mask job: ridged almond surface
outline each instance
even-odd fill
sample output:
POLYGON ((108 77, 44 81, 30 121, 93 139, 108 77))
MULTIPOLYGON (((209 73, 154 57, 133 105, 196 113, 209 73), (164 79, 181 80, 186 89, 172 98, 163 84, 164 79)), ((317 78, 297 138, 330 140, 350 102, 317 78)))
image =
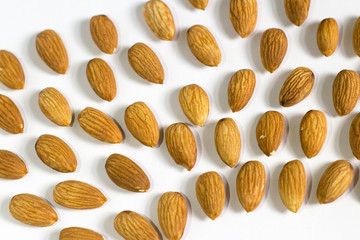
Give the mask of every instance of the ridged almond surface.
POLYGON ((78 118, 79 123, 83 130, 93 137, 101 141, 112 143, 120 143, 122 140, 122 135, 121 131, 119 127, 114 120, 104 113, 96 109, 89 107, 87 107, 79 113, 78 118))
POLYGON ((298 211, 302 204, 305 197, 307 180, 306 177, 305 169, 301 161, 297 160, 293 160, 285 164, 280 174, 278 183, 279 193, 282 201, 286 208, 291 211, 295 213, 298 211))
POLYGON ((194 7, 198 9, 205 10, 207 6, 208 2, 208 0, 189 0, 189 1, 194 7))
POLYGON ((209 30, 205 27, 201 25, 193 25, 187 32, 187 41, 190 49, 193 54, 199 61, 205 65, 213 67, 214 66, 218 66, 220 63, 222 58, 221 56, 221 52, 216 40, 209 30))
POLYGON ((332 94, 333 98, 333 102, 335 109, 339 116, 343 116, 349 114, 355 107, 359 99, 360 95, 360 80, 359 76, 356 71, 348 70, 341 70, 337 75, 333 83, 332 94))
POLYGON ((53 195, 54 201, 60 205, 68 208, 77 209, 92 209, 101 207, 107 200, 101 191, 94 187, 89 184, 82 182, 73 180, 69 180, 60 183, 56 185, 53 191, 53 195))
POLYGON ((19 221, 25 224, 38 227, 45 227, 53 225, 58 219, 57 213, 54 210, 46 201, 39 197, 31 194, 22 193, 24 194, 19 194, 14 196, 11 200, 9 206, 9 210, 12 216, 19 221))
POLYGON ((260 45, 260 52, 262 63, 265 69, 271 73, 273 73, 281 64, 284 58, 287 51, 288 43, 287 38, 284 32, 280 29, 274 28, 270 28, 265 31, 262 35, 260 45))
POLYGON ((50 120, 56 124, 60 126, 70 126, 72 119, 72 112, 69 104, 66 98, 56 89, 52 87, 49 87, 42 90, 39 94, 38 99, 38 103, 41 110, 46 117, 50 120))
POLYGON ((136 43, 129 49, 128 54, 128 60, 130 64, 133 69, 139 76, 148 81, 154 83, 159 84, 163 84, 165 76, 164 70, 161 63, 159 59, 153 50, 143 43, 136 43))
POLYGON ((235 30, 243 39, 252 33, 255 27, 257 21, 258 9, 257 4, 257 0, 231 0, 230 3, 230 19, 235 30))
POLYGON ((284 116, 280 113, 276 111, 268 111, 262 115, 256 127, 256 137, 258 145, 265 155, 270 156, 274 154, 277 150, 282 140, 285 128, 285 121, 284 116))
POLYGON ((36 40, 36 48, 39 55, 42 60, 54 71, 60 74, 65 74, 69 66, 69 62, 67 52, 62 40, 58 34, 53 30, 48 30, 43 31, 37 35, 36 40))
POLYGON ((15 104, 11 99, 4 95, 0 94, 0 128, 1 128, 6 131, 13 134, 23 133, 24 126, 24 122, 21 114, 18 108, 15 104))
POLYGON ((318 27, 317 34, 317 44, 320 51, 323 55, 327 57, 332 55, 335 51, 337 47, 339 35, 338 25, 335 19, 331 18, 327 18, 327 19, 322 20, 318 27))
POLYGON ((354 26, 353 33, 353 46, 355 54, 359 56, 360 58, 360 17, 359 17, 356 22, 354 26))
POLYGON ((237 195, 240 202, 244 209, 248 212, 255 210, 258 207, 262 200, 265 192, 266 184, 266 174, 265 169, 262 163, 258 161, 248 161, 241 167, 238 173, 236 180, 236 185, 237 195))
POLYGON ((311 0, 285 0, 284 2, 286 14, 291 22, 297 26, 300 26, 306 19, 307 18, 311 0))
POLYGON ((15 55, 8 51, 4 50, 0 50, 0 80, 3 84, 9 88, 14 89, 23 89, 24 87, 25 81, 25 77, 23 69, 21 64, 15 55))
POLYGON ((187 218, 187 203, 185 198, 180 193, 176 192, 165 192, 160 198, 158 204, 158 218, 160 226, 166 238, 173 240, 179 240, 182 238, 186 224, 187 218))
POLYGON ((325 171, 322 176, 318 185, 317 192, 317 197, 320 204, 324 204, 329 203, 334 201, 338 198, 347 190, 351 183, 354 175, 354 171, 352 165, 348 161, 342 160, 337 160, 331 164, 325 171))
POLYGON ((184 166, 189 172, 195 164, 197 157, 197 148, 195 138, 191 130, 186 124, 182 123, 174 123, 167 128, 165 134, 165 138, 168 151, 171 156, 175 162, 175 163, 184 166))
POLYGON ((19 156, 12 152, 5 150, 0 150, 0 178, 9 179, 19 179, 23 177, 28 173, 27 168, 24 162, 19 156))
POLYGON ((98 233, 92 230, 84 228, 78 227, 68 227, 70 228, 65 228, 61 230, 59 236, 59 240, 104 240, 104 237, 98 233))
POLYGON ((101 51, 105 53, 110 54, 114 53, 117 48, 118 44, 118 35, 117 30, 113 22, 105 15, 96 15, 98 16, 93 16, 90 20, 90 32, 93 40, 97 46, 101 51))
POLYGON ((355 157, 360 160, 360 113, 356 115, 351 124, 349 134, 349 138, 350 146, 355 157))

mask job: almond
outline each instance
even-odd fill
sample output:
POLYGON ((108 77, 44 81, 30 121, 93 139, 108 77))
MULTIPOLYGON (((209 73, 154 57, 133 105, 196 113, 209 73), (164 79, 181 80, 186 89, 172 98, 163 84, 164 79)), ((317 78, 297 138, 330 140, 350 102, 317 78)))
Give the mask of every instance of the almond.
POLYGON ((348 161, 342 160, 337 160, 331 164, 325 171, 322 176, 318 185, 317 192, 317 197, 320 204, 324 204, 329 203, 334 201, 338 198, 347 190, 351 183, 353 178, 354 172, 353 167, 348 161))
POLYGON ((52 87, 49 87, 42 90, 39 94, 38 99, 38 103, 41 110, 46 117, 50 120, 56 124, 60 126, 69 126, 72 121, 72 112, 69 104, 66 98, 56 89, 52 87))
POLYGON ((189 1, 194 7, 198 9, 205 10, 206 6, 207 8, 208 0, 189 0, 189 1))
POLYGON ((335 109, 339 116, 343 116, 349 114, 355 107, 359 99, 360 95, 360 80, 359 76, 356 71, 348 70, 341 70, 337 75, 333 83, 332 94, 333 98, 333 102, 335 109))
POLYGON ((285 56, 287 50, 288 44, 287 38, 284 32, 280 29, 274 28, 270 28, 265 31, 262 35, 260 45, 260 51, 262 63, 265 69, 271 73, 273 73, 281 64, 285 56))
POLYGON ((60 205, 68 208, 77 209, 92 209, 101 207, 107 200, 101 191, 94 187, 86 183, 78 181, 73 180, 69 180, 60 183, 56 185, 53 191, 53 195, 54 201, 60 205))
POLYGON ((256 80, 255 74, 252 70, 248 69, 244 69, 237 71, 231 78, 230 82, 229 82, 227 91, 228 97, 228 103, 232 111, 233 112, 237 112, 241 110, 247 105, 253 94, 255 88, 256 80))
POLYGON ((183 165, 189 172, 195 164, 197 157, 197 148, 195 138, 191 130, 186 124, 182 123, 174 123, 167 128, 165 134, 165 138, 168 151, 171 156, 174 160, 176 164, 183 165))
POLYGON ((28 173, 27 168, 24 162, 19 156, 12 152, 5 150, 0 150, 0 178, 9 179, 19 179, 23 177, 28 173))
POLYGON ((59 240, 104 240, 104 237, 98 233, 92 230, 84 228, 78 227, 68 227, 70 228, 66 228, 60 231, 59 240))
POLYGON ((311 158, 316 156, 320 151, 325 141, 327 133, 327 121, 326 117, 324 113, 318 110, 309 110, 304 116, 300 124, 300 130, 299 128, 301 146, 307 158, 311 158))
POLYGON ((36 40, 36 49, 41 59, 54 71, 60 74, 65 74, 68 68, 69 64, 68 55, 62 40, 58 34, 53 30, 47 30, 43 31, 37 35, 36 40))
POLYGON ((193 54, 199 61, 205 65, 213 67, 219 65, 221 61, 221 52, 216 40, 211 33, 207 28, 201 25, 193 25, 187 32, 187 41, 190 49, 193 54))
POLYGON ((350 127, 349 136, 349 140, 350 144, 353 154, 356 158, 360 160, 360 114, 357 114, 353 120, 350 127))
POLYGON ((122 140, 122 134, 120 128, 114 120, 104 113, 96 109, 89 107, 87 107, 79 113, 78 118, 79 123, 83 130, 93 137, 101 141, 112 143, 120 143, 122 140))
POLYGON ((265 192, 266 184, 266 174, 265 169, 262 163, 258 161, 248 161, 241 167, 238 173, 236 180, 236 187, 238 198, 241 204, 246 211, 247 212, 253 211, 258 207, 262 200, 265 192))
POLYGON ((284 2, 286 14, 291 22, 297 26, 301 26, 302 24, 306 19, 307 18, 311 0, 285 0, 284 2))
POLYGON ((98 16, 93 16, 90 20, 90 32, 93 40, 97 46, 101 51, 105 53, 110 54, 114 53, 117 48, 118 42, 118 35, 117 30, 113 22, 105 15, 96 15, 98 16))
POLYGON ((152 49, 143 43, 137 43, 131 47, 128 52, 128 60, 130 64, 133 69, 139 76, 148 81, 154 83, 159 84, 163 84, 164 79, 165 77, 164 70, 161 63, 159 59, 152 49))
POLYGON ((258 145, 265 155, 270 156, 274 154, 277 150, 282 140, 285 128, 285 121, 284 116, 280 113, 276 111, 268 111, 262 115, 256 127, 256 137, 258 145))
POLYGON ((360 58, 360 17, 359 17, 356 22, 354 26, 353 33, 353 46, 355 54, 359 56, 360 58))
POLYGON ((337 47, 339 35, 338 25, 335 19, 331 18, 327 18, 327 19, 322 20, 318 27, 317 34, 317 44, 320 51, 323 55, 327 57, 332 55, 335 51, 337 47))
POLYGON ((239 159, 240 155, 241 147, 241 139, 239 130, 234 120, 230 118, 222 118, 217 124, 215 130, 215 143, 216 149, 222 161, 230 167, 234 167, 237 163, 239 159))
POLYGON ((199 126, 203 126, 207 119, 209 114, 209 100, 207 95, 205 91, 199 86, 195 84, 191 84, 184 87, 180 90, 178 98, 179 98, 179 102, 183 111, 186 116, 190 121, 192 123, 199 126))
POLYGON ((40 136, 37 141, 35 146, 36 152, 38 156, 44 164, 57 171, 66 173, 75 171, 77 167, 77 160, 75 155, 71 148, 62 140, 55 136, 46 134, 40 136))
POLYGON ((158 202, 158 217, 159 223, 164 234, 166 238, 174 240, 181 240, 186 225, 187 217, 187 212, 188 212, 186 199, 180 193, 176 192, 165 192, 160 198, 158 202))
POLYGON ((23 89, 24 87, 25 81, 25 77, 23 69, 21 64, 15 55, 14 56, 11 52, 4 50, 0 50, 0 80, 3 84, 9 88, 14 89, 23 89))
POLYGON ((235 30, 243 39, 252 33, 255 27, 257 20, 258 11, 257 4, 257 0, 231 0, 230 3, 230 19, 235 30))
POLYGON ((46 201, 39 197, 31 194, 22 193, 24 194, 19 194, 14 196, 11 200, 9 206, 9 210, 12 216, 16 219, 21 222, 32 226, 43 227, 50 226, 57 222, 58 218, 57 214, 54 210, 46 201))
POLYGON ((18 108, 15 104, 11 99, 4 95, 0 94, 0 128, 1 128, 6 131, 13 134, 23 133, 24 126, 24 122, 21 114, 18 108))

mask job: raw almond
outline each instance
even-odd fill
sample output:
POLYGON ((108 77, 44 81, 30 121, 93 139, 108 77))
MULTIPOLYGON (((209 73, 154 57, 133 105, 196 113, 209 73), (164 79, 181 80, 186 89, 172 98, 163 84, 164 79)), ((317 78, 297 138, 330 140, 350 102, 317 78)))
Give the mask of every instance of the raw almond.
POLYGON ((281 64, 284 58, 287 51, 288 43, 287 38, 284 32, 280 29, 274 28, 270 28, 263 33, 261 38, 260 47, 260 51, 262 63, 265 69, 271 73, 273 73, 281 64))
POLYGON ((19 221, 26 224, 33 226, 40 227, 44 227, 53 225, 58 219, 57 213, 54 210, 46 201, 39 197, 31 194, 22 193, 24 194, 19 194, 14 196, 11 200, 9 206, 9 210, 12 216, 19 221))
POLYGON ((36 152, 38 156, 44 164, 57 171, 66 173, 75 171, 77 167, 77 160, 75 155, 71 148, 61 139, 53 135, 46 134, 40 136, 37 141, 35 146, 36 152))
POLYGON ((255 27, 257 20, 258 11, 257 4, 257 0, 231 0, 230 3, 230 19, 235 30, 243 39, 252 33, 255 27))
POLYGON ((359 56, 360 58, 360 17, 359 17, 356 22, 354 26, 353 33, 353 46, 355 54, 359 56))
POLYGON ((211 33, 207 28, 201 25, 193 25, 187 32, 187 41, 190 49, 193 54, 199 61, 205 65, 210 66, 218 66, 221 61, 221 52, 216 40, 211 33))
POLYGON ((87 107, 79 113, 78 118, 79 123, 83 130, 93 137, 101 141, 112 143, 120 143, 122 140, 122 134, 119 126, 115 122, 114 120, 104 113, 96 109, 89 107, 87 107))
POLYGON ((205 91, 199 86, 195 84, 191 84, 186 86, 181 89, 178 96, 180 105, 184 113, 189 120, 194 124, 199 126, 203 126, 207 119, 209 114, 209 100, 207 95, 205 91))
POLYGON ((136 43, 129 49, 128 54, 128 60, 130 64, 133 69, 139 76, 148 81, 154 83, 159 84, 163 84, 163 82, 165 77, 164 70, 161 63, 159 59, 152 49, 143 43, 136 43))
POLYGON ((84 228, 78 227, 68 227, 70 228, 66 228, 60 231, 59 238, 59 240, 104 240, 104 237, 98 233, 92 230, 84 228))
POLYGON ((357 114, 353 120, 351 124, 349 134, 349 138, 350 146, 355 157, 360 160, 360 114, 357 114))
POLYGON ((42 60, 54 71, 60 74, 65 74, 68 68, 69 64, 68 55, 62 40, 58 34, 54 31, 49 29, 43 31, 37 35, 36 40, 36 48, 39 55, 42 60))
POLYGON ((5 150, 0 150, 0 178, 9 179, 19 179, 23 177, 28 173, 27 168, 24 162, 19 156, 12 152, 5 150))
POLYGON ((353 178, 354 172, 353 167, 348 161, 342 160, 337 160, 331 164, 325 171, 322 176, 318 185, 317 192, 317 197, 320 204, 324 204, 329 203, 334 201, 338 198, 347 190, 351 183, 353 178))
POLYGON ((327 18, 327 19, 322 20, 318 27, 317 34, 317 44, 320 51, 323 55, 327 57, 332 55, 335 51, 337 47, 339 35, 338 25, 335 19, 331 18, 327 18))
POLYGON ((110 54, 114 53, 117 48, 118 42, 118 35, 117 30, 113 22, 105 15, 96 15, 98 16, 93 16, 90 20, 90 32, 93 40, 97 46, 101 51, 105 53, 110 54))
POLYGON ((302 24, 306 19, 307 18, 311 0, 285 0, 284 2, 286 14, 291 22, 297 26, 301 26, 302 24))
POLYGON ((60 205, 68 208, 77 209, 92 209, 101 207, 107 200, 101 191, 94 187, 86 183, 78 181, 73 180, 69 180, 60 183, 56 185, 53 191, 53 195, 54 201, 60 205))
POLYGON ((23 133, 24 126, 24 122, 21 114, 18 108, 15 104, 11 99, 4 95, 0 94, 0 128, 1 128, 6 131, 13 134, 23 133))
POLYGON ((205 10, 206 6, 207 8, 208 0, 189 0, 189 1, 194 7, 198 9, 205 10))
POLYGON ((236 187, 238 198, 240 202, 244 209, 248 212, 255 210, 258 207, 262 200, 265 192, 266 184, 266 174, 265 169, 262 163, 258 161, 247 161, 241 168, 238 173, 236 180, 236 187))
POLYGON ((25 81, 25 77, 23 69, 21 64, 15 55, 14 56, 11 52, 4 50, 0 50, 0 80, 3 84, 9 88, 14 89, 23 89, 24 87, 25 81))
POLYGON ((339 116, 343 116, 349 114, 355 107, 359 99, 360 95, 360 80, 359 76, 356 71, 348 70, 341 70, 337 75, 333 83, 332 94, 333 98, 333 102, 335 109, 339 116))
POLYGON ((265 155, 270 156, 274 154, 277 150, 282 140, 285 128, 285 121, 284 116, 280 113, 276 111, 268 111, 262 115, 256 127, 256 137, 258 145, 265 155))

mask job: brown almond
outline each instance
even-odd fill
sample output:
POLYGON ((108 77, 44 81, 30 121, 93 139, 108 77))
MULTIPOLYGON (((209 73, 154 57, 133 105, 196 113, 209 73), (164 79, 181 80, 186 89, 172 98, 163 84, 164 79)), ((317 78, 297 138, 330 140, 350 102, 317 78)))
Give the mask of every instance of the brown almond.
POLYGON ((24 87, 25 81, 25 77, 23 69, 21 64, 15 55, 8 51, 4 50, 0 50, 0 80, 3 84, 9 88, 14 89, 23 89, 24 87))
POLYGON ((302 24, 306 19, 308 15, 311 0, 285 0, 284 2, 286 14, 291 22, 297 26, 301 26, 302 24))
POLYGON ((352 150, 353 154, 356 158, 360 160, 360 113, 356 115, 351 124, 349 132, 349 138, 350 146, 352 150))
POLYGON ((12 152, 5 150, 0 150, 0 178, 9 179, 19 179, 23 177, 28 173, 27 168, 24 162, 19 156, 12 152))
POLYGON ((257 21, 258 9, 257 4, 257 0, 231 0, 230 3, 230 19, 235 30, 243 39, 252 33, 255 27, 257 21))
POLYGON ((355 23, 353 31, 353 47, 355 54, 359 56, 360 58, 360 16, 355 23))
POLYGON ((78 227, 69 227, 61 230, 59 236, 59 240, 104 240, 104 237, 100 234, 92 230, 84 228, 78 227))
POLYGON ((93 40, 97 46, 101 51, 105 53, 110 54, 114 53, 117 48, 118 44, 118 35, 117 30, 113 22, 105 15, 96 15, 98 16, 93 16, 90 20, 90 32, 93 40))
POLYGON ((205 10, 207 6, 208 2, 208 0, 189 0, 189 1, 192 5, 194 7, 201 10, 205 10))
POLYGON ((339 35, 338 25, 335 19, 331 18, 327 18, 327 19, 322 20, 318 27, 317 34, 317 44, 320 51, 323 55, 327 57, 332 55, 335 51, 337 47, 339 35))
POLYGON ((11 99, 4 95, 0 94, 0 128, 1 128, 6 131, 13 134, 23 133, 24 126, 24 122, 21 114, 18 108, 15 104, 11 99))

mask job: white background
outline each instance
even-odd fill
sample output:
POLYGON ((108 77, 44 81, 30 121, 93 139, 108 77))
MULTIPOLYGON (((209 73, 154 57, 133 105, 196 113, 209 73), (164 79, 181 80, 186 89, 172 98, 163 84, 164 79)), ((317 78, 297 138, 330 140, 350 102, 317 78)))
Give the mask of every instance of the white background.
MULTIPOLYGON (((25 133, 13 136, 0 129, 0 148, 15 152, 26 162, 29 172, 23 179, 12 181, 0 179, 0 219, 1 239, 13 239, 56 240, 62 228, 73 226, 90 228, 102 234, 108 239, 122 239, 113 228, 113 219, 121 211, 129 209, 148 216, 159 228, 157 217, 157 202, 162 193, 169 191, 180 191, 187 196, 191 204, 191 213, 183 239, 353 239, 357 237, 360 220, 360 186, 356 186, 336 202, 321 206, 316 200, 316 190, 319 179, 329 163, 339 159, 346 159, 358 166, 357 160, 353 157, 348 142, 349 126, 359 107, 346 117, 337 117, 332 104, 331 88, 334 77, 342 69, 358 70, 360 61, 352 49, 352 30, 360 9, 360 1, 312 0, 308 18, 301 28, 292 25, 285 15, 283 0, 259 0, 258 20, 254 32, 243 40, 235 32, 229 19, 229 0, 210 0, 206 11, 195 10, 186 0, 166 0, 174 16, 177 32, 175 40, 171 42, 159 41, 149 29, 142 16, 142 6, 146 1, 124 0, 67 0, 59 1, 36 0, 28 1, 2 1, 0 19, 0 48, 13 52, 22 63, 26 74, 25 90, 10 90, 0 84, 0 93, 9 96, 19 107, 25 120, 25 133), (168 153, 164 142, 157 148, 153 149, 143 146, 131 136, 124 123, 124 109, 135 101, 144 101, 153 110, 162 129, 175 122, 188 122, 177 101, 179 88, 195 82, 206 90, 211 101, 210 117, 204 127, 193 127, 199 139, 198 145, 199 155, 197 163, 191 172, 175 164, 168 153), (38 92, 49 86, 57 88, 66 96, 76 117, 81 110, 88 106, 99 109, 116 119, 124 131, 127 139, 122 143, 113 145, 101 142, 87 135, 80 127, 76 118, 72 127, 58 127, 47 119, 41 112, 37 103, 38 92), (270 186, 262 205, 253 213, 246 213, 238 201, 235 188, 235 180, 240 166, 248 160, 261 160, 266 166, 270 182, 270 186), (283 206, 278 193, 277 182, 280 171, 285 162, 298 158, 303 161, 308 171, 310 196, 299 213, 293 214, 283 206), (55 208, 60 220, 52 227, 40 228, 25 225, 12 218, 8 211, 8 205, 12 196, 26 192, 46 198, 55 208), (64 208, 53 202, 52 189, 57 183, 71 179, 81 180, 101 189, 109 199, 103 207, 92 210, 73 210, 64 208), (124 154, 142 166, 150 176, 152 187, 148 193, 132 193, 121 189, 111 182, 104 169, 106 158, 113 153, 124 154), (200 174, 211 170, 218 171, 228 180, 228 201, 221 216, 213 222, 202 211, 195 195, 195 181, 200 174), (33 145, 41 134, 53 134, 65 140, 75 151, 79 164, 76 173, 59 173, 44 165, 37 156, 33 145), (256 123, 263 112, 273 109, 285 114, 288 124, 287 141, 274 157, 267 158, 258 148, 255 136, 256 123), (305 158, 300 146, 298 130, 302 116, 310 109, 319 109, 327 114, 329 129, 326 143, 318 156, 309 160, 305 158), (243 148, 239 164, 233 170, 222 163, 215 150, 213 136, 216 122, 223 117, 233 117, 241 130, 243 148), (57 75, 42 62, 35 50, 35 37, 39 32, 48 28, 55 29, 63 39, 69 54, 70 66, 66 75, 57 75), (165 68, 166 78, 163 85, 157 85, 146 82, 134 73, 127 60, 127 50, 135 43, 140 41, 146 43, 157 53, 165 68), (186 43, 186 30, 194 24, 202 24, 209 28, 217 40, 222 51, 223 59, 219 67, 211 68, 200 64, 191 53, 186 43), (278 102, 278 96, 282 83, 293 69, 300 66, 309 67, 315 73, 316 79, 312 94, 302 102, 290 108, 282 108, 278 102), (265 72, 260 60, 259 47, 262 32, 271 26, 283 29, 288 37, 289 47, 285 58, 279 69, 272 74, 265 72), (85 71, 87 62, 94 57, 101 57, 111 65, 116 76, 118 92, 116 98, 110 103, 101 100, 92 90, 87 81, 85 71), (227 85, 233 73, 242 68, 249 68, 255 71, 257 80, 255 93, 247 107, 238 113, 232 113, 227 103, 227 85), (117 26, 119 37, 119 49, 114 55, 107 55, 100 52, 92 41, 89 31, 89 18, 99 14, 107 14, 117 26), (321 55, 316 44, 316 32, 319 22, 326 17, 334 17, 340 25, 340 39, 338 49, 331 57, 326 58, 321 55)), ((359 177, 356 169, 355 181, 359 177)))

